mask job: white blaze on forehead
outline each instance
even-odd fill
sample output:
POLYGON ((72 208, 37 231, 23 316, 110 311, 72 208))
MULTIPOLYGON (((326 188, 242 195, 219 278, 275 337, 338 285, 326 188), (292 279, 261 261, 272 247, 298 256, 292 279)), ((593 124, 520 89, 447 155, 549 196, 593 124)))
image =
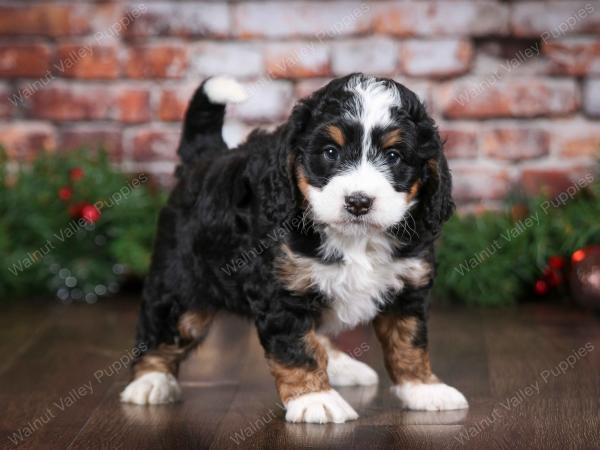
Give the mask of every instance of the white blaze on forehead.
POLYGON ((372 148, 371 133, 375 127, 386 127, 392 124, 391 108, 395 106, 401 106, 401 101, 399 93, 393 85, 386 84, 383 80, 379 81, 373 77, 367 78, 357 76, 350 79, 345 89, 354 95, 354 103, 346 113, 346 117, 351 120, 355 120, 361 123, 363 127, 363 147, 362 151, 363 161, 367 159, 368 152, 372 148))

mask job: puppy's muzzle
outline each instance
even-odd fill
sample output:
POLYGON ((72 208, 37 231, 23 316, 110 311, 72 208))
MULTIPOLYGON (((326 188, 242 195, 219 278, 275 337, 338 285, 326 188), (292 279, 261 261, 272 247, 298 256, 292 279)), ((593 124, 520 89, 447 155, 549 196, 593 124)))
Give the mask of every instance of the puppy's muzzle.
POLYGON ((367 214, 370 210, 372 206, 373 202, 373 198, 368 196, 362 192, 355 192, 345 197, 345 209, 350 213, 356 216, 361 216, 367 214))

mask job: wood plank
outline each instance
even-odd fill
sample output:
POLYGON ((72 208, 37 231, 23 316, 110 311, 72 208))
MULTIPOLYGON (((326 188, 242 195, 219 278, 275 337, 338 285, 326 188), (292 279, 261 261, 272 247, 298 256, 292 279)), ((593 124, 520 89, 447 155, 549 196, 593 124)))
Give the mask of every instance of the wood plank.
POLYGON ((110 366, 130 350, 127 346, 130 339, 135 309, 130 302, 123 304, 108 302, 102 305, 75 305, 57 308, 46 330, 42 332, 38 340, 0 376, 0 403, 5 411, 0 420, 0 442, 12 442, 9 437, 21 444, 22 448, 55 448, 57 443, 68 443, 77 433, 86 420, 89 414, 101 400, 104 392, 109 389, 113 378, 127 372, 123 367, 120 371, 110 366))
POLYGON ((600 319, 568 307, 542 304, 502 310, 487 310, 435 307, 430 323, 430 352, 435 372, 445 381, 464 391, 472 407, 467 411, 425 412, 401 411, 399 403, 390 393, 379 346, 370 327, 362 327, 340 336, 340 347, 356 355, 380 372, 381 385, 374 388, 339 388, 340 392, 360 413, 360 420, 340 425, 287 424, 253 326, 246 321, 228 316, 219 317, 206 341, 180 369, 185 401, 175 405, 147 407, 120 404, 117 397, 127 380, 128 370, 118 370, 96 382, 94 372, 106 370, 131 347, 138 302, 118 301, 89 306, 7 309, 0 317, 0 337, 11 358, 11 339, 16 354, 0 376, 0 447, 15 448, 7 437, 50 410, 55 415, 22 442, 19 448, 257 448, 473 448, 598 448, 600 424, 600 319), (92 394, 74 398, 73 404, 62 411, 53 403, 69 399, 73 390, 92 380, 92 394), (561 361, 572 361, 564 373, 550 374, 546 383, 540 376, 545 371, 560 368, 561 361), (29 324, 31 341, 19 351, 12 339, 27 340, 29 324), (593 349, 573 361, 571 356, 587 344, 593 349), (526 394, 525 388, 537 382, 539 389, 526 394))

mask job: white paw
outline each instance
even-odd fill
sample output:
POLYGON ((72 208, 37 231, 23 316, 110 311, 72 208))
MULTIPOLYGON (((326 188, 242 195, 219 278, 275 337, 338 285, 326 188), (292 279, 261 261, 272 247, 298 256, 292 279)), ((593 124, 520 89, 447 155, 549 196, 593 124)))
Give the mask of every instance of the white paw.
POLYGON ((408 382, 392 387, 392 390, 401 401, 406 409, 428 411, 455 410, 468 408, 468 403, 465 397, 456 389, 443 383, 431 383, 408 382))
POLYGON ((338 351, 329 353, 327 371, 330 383, 332 386, 351 386, 355 385, 366 386, 373 385, 378 383, 378 375, 373 369, 366 364, 355 359, 345 353, 338 351))
POLYGON ((151 372, 145 374, 131 382, 123 391, 120 396, 122 402, 132 403, 140 405, 153 404, 160 404, 176 402, 181 398, 181 390, 175 377, 171 374, 160 372, 151 372))
POLYGON ((239 103, 245 101, 248 97, 248 96, 243 86, 233 78, 226 76, 217 76, 207 80, 203 88, 208 98, 211 102, 219 104, 234 103, 239 103))
POLYGON ((305 394, 288 401, 286 407, 287 411, 285 419, 289 422, 326 423, 330 422, 339 423, 357 419, 358 415, 352 407, 334 390, 318 392, 305 394))

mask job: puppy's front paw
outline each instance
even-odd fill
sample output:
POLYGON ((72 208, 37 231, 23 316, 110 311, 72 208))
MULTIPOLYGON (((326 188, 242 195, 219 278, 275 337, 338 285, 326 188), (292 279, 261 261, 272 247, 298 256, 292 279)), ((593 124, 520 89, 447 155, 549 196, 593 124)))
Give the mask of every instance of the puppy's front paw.
POLYGON ((468 403, 464 395, 454 388, 443 383, 431 383, 408 382, 391 387, 394 394, 399 398, 406 409, 415 410, 431 411, 452 410, 463 409, 468 408, 468 403))
POLYGON ((330 383, 334 386, 366 386, 373 385, 378 383, 378 375, 373 369, 366 364, 357 360, 342 352, 336 352, 336 355, 329 355, 327 370, 330 383))
POLYGON ((287 411, 285 419, 289 422, 326 423, 330 422, 339 423, 357 419, 358 415, 352 407, 334 390, 327 390, 329 391, 316 392, 305 394, 288 401, 286 407, 287 411))
POLYGON ((171 374, 160 372, 150 372, 143 375, 130 383, 121 394, 120 398, 122 402, 138 404, 139 405, 172 403, 178 401, 181 397, 181 390, 175 377, 171 374))

